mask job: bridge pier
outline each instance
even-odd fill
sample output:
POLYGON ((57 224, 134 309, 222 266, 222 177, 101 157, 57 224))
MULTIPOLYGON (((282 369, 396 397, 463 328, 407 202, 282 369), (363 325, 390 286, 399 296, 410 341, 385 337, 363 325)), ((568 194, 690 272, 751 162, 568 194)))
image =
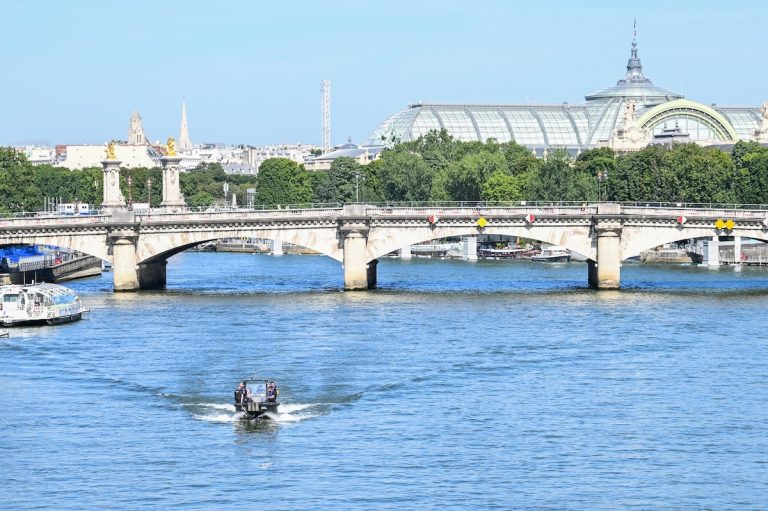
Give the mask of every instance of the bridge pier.
POLYGON ((405 246, 400 249, 400 258, 404 260, 410 260, 412 257, 411 245, 410 244, 405 246))
POLYGON ((378 260, 374 259, 368 263, 367 268, 367 275, 368 289, 375 289, 377 285, 377 270, 378 260))
POLYGON ((622 207, 618 204, 599 204, 598 209, 598 215, 600 215, 595 226, 595 232, 597 239, 597 256, 594 267, 590 264, 588 270, 589 274, 588 278, 590 286, 597 289, 618 289, 620 285, 621 251, 621 241, 622 225, 619 217, 622 207))
POLYGON ((160 289, 166 287, 166 272, 167 260, 159 260, 159 261, 139 263, 137 272, 139 289, 160 289))
POLYGON ((597 289, 599 288, 598 284, 597 263, 593 260, 587 260, 588 270, 588 284, 590 288, 597 289))
POLYGON ((272 240, 272 252, 271 252, 273 256, 280 256, 284 255, 284 253, 283 244, 281 240, 272 240))
POLYGON ((109 238, 112 247, 113 263, 113 287, 114 291, 136 291, 140 288, 136 260, 136 241, 138 237, 133 231, 117 231, 110 233, 109 238))
POLYGON ((478 259, 477 254, 477 236, 467 236, 462 239, 463 243, 462 244, 463 249, 462 252, 462 260, 475 261, 478 259))
MULTIPOLYGON (((367 238, 360 232, 356 231, 352 231, 347 233, 344 239, 343 259, 344 279, 344 290, 367 290, 370 288, 369 283, 369 270, 366 261, 366 248, 367 238)), ((373 273, 375 274, 375 264, 373 273)))

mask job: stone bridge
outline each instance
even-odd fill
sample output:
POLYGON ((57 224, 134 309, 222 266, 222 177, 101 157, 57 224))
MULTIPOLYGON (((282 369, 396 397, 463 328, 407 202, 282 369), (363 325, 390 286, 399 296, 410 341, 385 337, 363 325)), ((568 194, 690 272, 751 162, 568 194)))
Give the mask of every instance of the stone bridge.
POLYGON ((574 205, 544 205, 522 203, 513 207, 471 206, 392 207, 377 205, 351 205, 335 208, 256 210, 235 210, 211 212, 194 212, 176 204, 138 214, 120 207, 101 215, 71 217, 40 214, 34 216, 0 219, 0 245, 19 244, 46 244, 71 248, 112 262, 115 291, 128 291, 165 286, 167 259, 177 253, 205 242, 223 238, 249 237, 276 240, 309 248, 342 262, 345 290, 358 290, 375 288, 377 259, 386 254, 420 242, 442 238, 488 234, 520 237, 563 246, 586 257, 589 285, 598 289, 619 288, 621 261, 659 245, 686 239, 731 235, 768 241, 768 208, 743 209, 734 207, 686 207, 682 205, 626 205, 609 203, 574 205))

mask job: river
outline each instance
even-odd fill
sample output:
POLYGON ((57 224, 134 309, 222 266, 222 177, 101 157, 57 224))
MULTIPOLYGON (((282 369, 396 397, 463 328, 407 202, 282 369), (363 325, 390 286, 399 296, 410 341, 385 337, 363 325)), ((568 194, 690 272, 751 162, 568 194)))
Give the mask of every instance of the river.
POLYGON ((60 326, 12 329, 10 339, 0 339, 0 509, 536 509, 612 510, 617 509, 764 509, 768 500, 768 270, 631 265, 622 267, 622 291, 587 290, 587 265, 497 261, 381 260, 378 291, 341 292, 342 272, 339 263, 319 256, 183 253, 170 259, 166 291, 113 294, 110 274, 70 283, 91 311, 84 321, 60 326), (230 403, 238 380, 251 375, 276 379, 281 390, 281 412, 274 421, 252 424, 239 420, 230 403))

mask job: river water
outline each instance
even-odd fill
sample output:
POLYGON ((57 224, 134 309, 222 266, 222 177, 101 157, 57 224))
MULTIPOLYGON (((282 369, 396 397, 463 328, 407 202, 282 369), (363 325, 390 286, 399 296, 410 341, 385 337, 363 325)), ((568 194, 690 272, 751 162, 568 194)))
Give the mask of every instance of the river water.
POLYGON ((124 294, 111 292, 111 274, 70 283, 91 311, 86 320, 67 325, 12 329, 10 339, 0 339, 0 509, 454 509, 765 509, 768 502, 768 270, 624 265, 622 291, 586 290, 586 265, 493 261, 381 260, 378 291, 357 294, 340 291, 342 275, 339 263, 323 257, 184 253, 169 260, 167 291, 124 294), (274 378, 281 389, 281 413, 268 422, 252 424, 239 420, 230 403, 238 380, 250 375, 274 378))

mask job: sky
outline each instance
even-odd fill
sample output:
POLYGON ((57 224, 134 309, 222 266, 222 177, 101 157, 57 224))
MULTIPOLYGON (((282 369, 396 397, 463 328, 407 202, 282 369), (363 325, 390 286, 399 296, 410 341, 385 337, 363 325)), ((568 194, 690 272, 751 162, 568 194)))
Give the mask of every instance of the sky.
POLYGON ((153 141, 179 136, 181 102, 186 101, 191 142, 261 145, 322 142, 320 82, 331 80, 331 136, 334 146, 350 138, 359 144, 387 117, 415 102, 484 103, 578 103, 584 95, 613 84, 624 75, 633 33, 633 20, 637 18, 637 38, 645 75, 656 84, 706 104, 759 106, 768 99, 768 2, 691 0, 602 1, 408 0, 133 0, 129 2, 113 0, 0 0, 0 145, 101 143, 114 139, 126 139, 132 111, 141 113, 145 133, 153 141))

